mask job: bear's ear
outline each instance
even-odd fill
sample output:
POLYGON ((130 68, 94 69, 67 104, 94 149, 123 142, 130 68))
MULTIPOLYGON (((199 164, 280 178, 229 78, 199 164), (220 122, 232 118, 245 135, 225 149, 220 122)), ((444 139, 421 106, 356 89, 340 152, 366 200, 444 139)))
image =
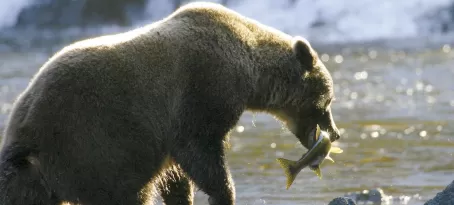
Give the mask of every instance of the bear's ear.
POLYGON ((311 71, 314 67, 316 59, 316 54, 309 42, 305 39, 301 37, 297 36, 298 37, 294 37, 292 44, 293 51, 296 57, 303 66, 303 67, 309 71, 311 71))

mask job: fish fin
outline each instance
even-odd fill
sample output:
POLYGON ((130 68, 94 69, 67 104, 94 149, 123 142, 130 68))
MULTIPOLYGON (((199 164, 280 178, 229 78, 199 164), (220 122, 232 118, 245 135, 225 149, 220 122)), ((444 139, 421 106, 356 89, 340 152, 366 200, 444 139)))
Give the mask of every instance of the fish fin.
POLYGON ((328 155, 324 158, 328 160, 330 160, 333 164, 334 162, 334 160, 328 155))
POLYGON ((322 179, 322 173, 320 168, 317 164, 317 166, 311 167, 311 170, 315 172, 315 174, 320 178, 318 179, 322 179))
POLYGON ((337 147, 331 147, 330 152, 333 153, 337 153, 335 154, 342 153, 343 153, 343 150, 341 148, 337 147))
POLYGON ((291 160, 280 158, 278 158, 277 161, 284 170, 285 175, 287 179, 286 188, 288 190, 292 184, 295 179, 296 175, 295 174, 292 170, 292 166, 293 167, 298 163, 296 162, 291 160))

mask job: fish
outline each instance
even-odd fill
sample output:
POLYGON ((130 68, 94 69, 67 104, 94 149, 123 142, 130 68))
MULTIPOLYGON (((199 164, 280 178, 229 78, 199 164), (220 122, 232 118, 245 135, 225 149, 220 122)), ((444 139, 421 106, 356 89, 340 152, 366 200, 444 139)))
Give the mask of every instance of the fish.
POLYGON ((296 177, 303 168, 308 167, 322 180, 322 174, 320 168, 320 164, 326 159, 334 163, 334 160, 330 157, 330 153, 341 153, 344 151, 338 147, 333 147, 329 135, 325 132, 321 131, 318 125, 317 125, 315 134, 313 138, 314 140, 309 143, 313 144, 312 148, 302 156, 302 158, 297 161, 294 161, 282 158, 278 158, 277 161, 284 170, 287 179, 286 188, 288 190, 292 184, 296 177))

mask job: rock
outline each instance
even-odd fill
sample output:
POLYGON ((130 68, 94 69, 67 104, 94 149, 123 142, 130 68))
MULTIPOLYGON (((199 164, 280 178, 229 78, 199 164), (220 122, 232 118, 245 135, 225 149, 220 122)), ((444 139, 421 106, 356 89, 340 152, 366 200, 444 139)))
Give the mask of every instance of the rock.
POLYGON ((424 204, 425 205, 454 205, 454 180, 451 184, 446 187, 443 191, 438 193, 433 199, 431 199, 424 204))
MULTIPOLYGON (((365 190, 361 192, 350 193, 345 195, 345 197, 339 197, 332 200, 328 205, 356 205, 356 202, 360 201, 375 204, 380 204, 382 200, 386 196, 382 189, 376 188, 378 189, 365 190)), ((450 185, 447 186, 444 190, 440 192, 433 198, 427 201, 424 205, 454 205, 454 181, 452 181, 450 185)))
POLYGON ((352 199, 345 197, 339 197, 334 199, 327 205, 356 205, 356 204, 352 199))
POLYGON ((387 197, 384 192, 381 188, 374 188, 376 189, 371 189, 365 190, 358 192, 348 193, 345 195, 343 196, 349 198, 356 202, 356 203, 361 202, 372 204, 381 204, 381 203, 385 197, 387 197))

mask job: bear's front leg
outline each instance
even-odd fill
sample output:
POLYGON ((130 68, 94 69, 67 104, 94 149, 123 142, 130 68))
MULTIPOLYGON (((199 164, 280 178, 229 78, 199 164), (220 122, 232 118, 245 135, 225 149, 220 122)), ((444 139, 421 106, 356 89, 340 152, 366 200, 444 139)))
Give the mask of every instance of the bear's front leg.
POLYGON ((183 171, 176 166, 174 166, 166 170, 165 177, 163 183, 159 187, 160 192, 162 198, 165 205, 193 205, 193 196, 194 198, 193 191, 192 182, 185 175, 183 171))
POLYGON ((173 152, 174 159, 199 188, 209 196, 209 205, 234 205, 235 197, 235 191, 232 178, 226 164, 223 144, 221 139, 213 137, 195 142, 193 141, 188 142, 180 141, 177 146, 177 151, 173 152))

